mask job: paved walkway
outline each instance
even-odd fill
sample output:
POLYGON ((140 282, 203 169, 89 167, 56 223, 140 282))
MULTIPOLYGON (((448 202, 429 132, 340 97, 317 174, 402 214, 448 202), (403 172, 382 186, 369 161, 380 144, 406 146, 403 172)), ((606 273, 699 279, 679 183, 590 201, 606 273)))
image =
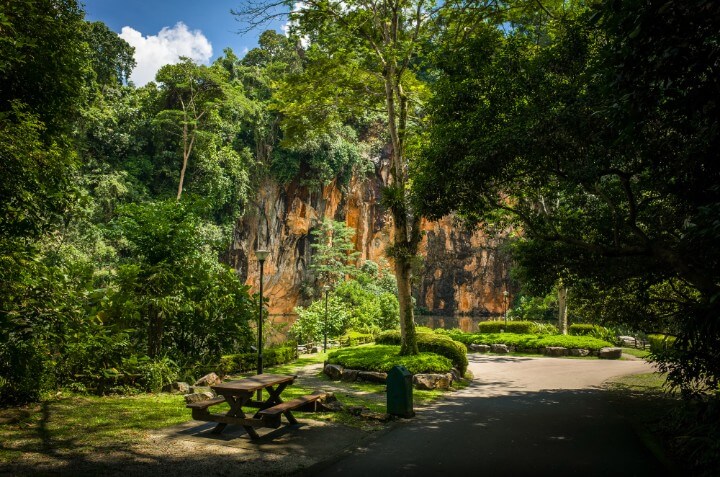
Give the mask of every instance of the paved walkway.
POLYGON ((476 378, 470 386, 438 404, 420 412, 416 418, 405 421, 392 430, 369 443, 345 453, 345 457, 328 466, 308 469, 305 475, 342 476, 392 475, 433 476, 460 471, 473 475, 510 476, 659 476, 669 475, 669 471, 653 455, 609 402, 610 395, 599 387, 603 381, 615 376, 653 371, 645 361, 611 361, 469 355, 470 367, 476 378))

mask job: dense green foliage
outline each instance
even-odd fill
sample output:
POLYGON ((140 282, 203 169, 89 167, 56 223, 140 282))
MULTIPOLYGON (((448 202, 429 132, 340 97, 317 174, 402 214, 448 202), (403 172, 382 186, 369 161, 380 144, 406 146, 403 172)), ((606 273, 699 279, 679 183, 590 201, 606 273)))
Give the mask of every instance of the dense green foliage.
MULTIPOLYGON (((438 334, 421 332, 418 329, 417 341, 420 352, 428 352, 437 354, 448 358, 457 369, 464 375, 468 365, 467 355, 467 348, 462 342, 456 341, 448 336, 438 334)), ((399 331, 392 330, 381 333, 376 339, 376 344, 389 345, 399 345, 401 339, 399 331)))
POLYGON ((509 321, 506 323, 503 321, 485 321, 478 323, 478 333, 498 333, 502 331, 510 333, 526 334, 534 331, 535 324, 533 322, 525 321, 509 321))
MULTIPOLYGON (((324 297, 319 298, 306 307, 296 307, 298 317, 290 330, 293 335, 300 343, 322 341, 326 331, 329 339, 335 339, 348 332, 353 331, 373 336, 383 329, 392 328, 398 325, 398 302, 395 282, 392 276, 378 267, 374 262, 365 261, 362 267, 354 269, 355 278, 339 282, 333 291, 328 291, 327 310, 327 320, 326 318, 324 297)), ((345 270, 348 266, 340 263, 339 268, 345 270)))
POLYGON ((716 388, 720 378, 719 261, 717 214, 720 201, 720 126, 716 97, 720 23, 720 4, 705 1, 629 0, 599 2, 594 8, 554 15, 532 28, 516 28, 506 33, 480 24, 458 45, 438 51, 439 70, 432 107, 432 125, 424 159, 414 182, 426 213, 435 218, 454 210, 470 220, 496 229, 511 226, 523 229, 514 252, 525 287, 542 297, 562 278, 581 312, 593 320, 630 324, 645 331, 664 330, 677 334, 676 353, 659 361, 672 382, 688 393, 716 388))
POLYGON ((504 344, 527 350, 536 350, 547 347, 560 347, 586 349, 596 351, 601 348, 613 346, 612 343, 603 340, 588 336, 552 335, 519 334, 513 333, 502 333, 480 334, 455 333, 451 335, 455 340, 468 344, 480 344, 485 345, 500 344, 504 344))
MULTIPOLYGON (((227 355, 223 355, 220 359, 217 370, 224 375, 238 372, 254 370, 257 366, 257 352, 246 352, 227 355)), ((288 363, 297 358, 298 355, 296 342, 288 342, 280 346, 274 346, 263 350, 263 365, 269 367, 288 363)))
POLYGON ((350 369, 383 372, 388 372, 396 365, 404 366, 411 374, 426 373, 446 373, 450 371, 453 365, 449 358, 430 352, 424 352, 411 356, 400 356, 400 346, 388 345, 374 345, 351 348, 345 348, 331 352, 328 357, 328 363, 337 364, 350 369))

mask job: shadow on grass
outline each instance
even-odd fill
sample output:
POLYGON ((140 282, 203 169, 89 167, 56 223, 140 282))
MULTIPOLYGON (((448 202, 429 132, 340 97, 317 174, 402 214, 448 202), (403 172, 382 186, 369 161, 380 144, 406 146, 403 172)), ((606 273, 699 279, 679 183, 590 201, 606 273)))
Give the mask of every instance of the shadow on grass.
MULTIPOLYGON (((499 380, 492 383, 474 383, 461 393, 449 396, 431 408, 419 411, 415 419, 399 421, 394 430, 349 452, 347 458, 336 462, 327 470, 329 474, 366 475, 378 470, 399 475, 441 475, 450 471, 484 472, 493 475, 575 475, 590 476, 621 475, 656 476, 672 475, 672 469, 662 463, 636 434, 624 411, 617 413, 618 406, 643 405, 622 393, 599 390, 571 390, 534 392, 510 391, 504 396, 474 397, 471 389, 483 386, 502 386, 506 384, 499 380)), ((39 409, 33 439, 12 446, 17 450, 39 456, 19 459, 13 464, 0 466, 0 474, 19 475, 179 475, 198 471, 215 475, 282 475, 298 472, 313 476, 328 465, 315 463, 319 460, 330 461, 359 434, 347 434, 345 442, 323 426, 284 426, 276 431, 264 430, 260 441, 250 442, 239 427, 220 437, 207 434, 212 424, 201 425, 152 438, 154 442, 146 442, 139 436, 119 442, 83 438, 79 433, 103 433, 110 424, 99 422, 77 429, 78 436, 68 430, 61 432, 53 428, 53 405, 39 409)))

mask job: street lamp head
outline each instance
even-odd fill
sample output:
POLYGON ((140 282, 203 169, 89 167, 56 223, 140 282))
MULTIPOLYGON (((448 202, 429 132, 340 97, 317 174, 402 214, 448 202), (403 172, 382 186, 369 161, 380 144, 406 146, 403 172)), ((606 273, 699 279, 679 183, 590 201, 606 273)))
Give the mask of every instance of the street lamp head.
POLYGON ((323 291, 327 293, 331 288, 330 286, 326 284, 322 287, 323 291))
POLYGON ((258 260, 261 262, 265 261, 269 255, 270 251, 262 249, 257 249, 256 251, 255 249, 255 254, 258 260))
POLYGON ((509 294, 510 293, 506 290, 503 291, 503 295, 506 299, 507 298, 509 294))

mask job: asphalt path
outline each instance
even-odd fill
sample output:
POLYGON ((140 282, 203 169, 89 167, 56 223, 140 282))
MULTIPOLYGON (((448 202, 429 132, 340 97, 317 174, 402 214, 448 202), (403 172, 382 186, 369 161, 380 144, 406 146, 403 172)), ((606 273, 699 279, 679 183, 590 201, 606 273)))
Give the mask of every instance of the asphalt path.
POLYGON ((670 475, 670 471, 653 455, 629 424, 611 405, 611 394, 603 389, 602 383, 612 377, 653 371, 650 365, 642 361, 623 361, 489 356, 476 354, 468 356, 475 379, 470 386, 435 405, 418 411, 416 418, 404 420, 391 431, 346 453, 345 457, 322 468, 308 469, 308 474, 326 476, 439 476, 452 472, 466 472, 470 475, 509 476, 658 476, 670 475))

